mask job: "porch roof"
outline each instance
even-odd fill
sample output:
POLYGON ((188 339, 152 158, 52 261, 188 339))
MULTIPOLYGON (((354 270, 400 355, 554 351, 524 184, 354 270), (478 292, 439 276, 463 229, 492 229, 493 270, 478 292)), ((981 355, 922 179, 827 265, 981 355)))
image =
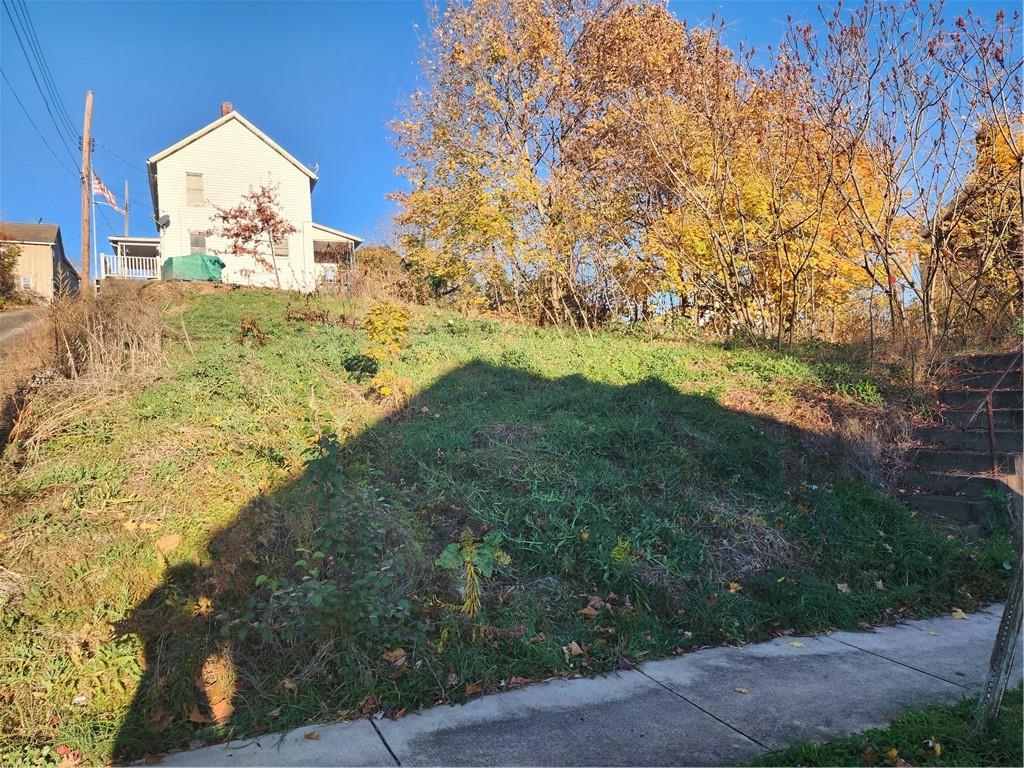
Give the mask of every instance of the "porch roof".
POLYGON ((314 222, 313 221, 312 226, 314 233, 314 240, 331 242, 350 241, 356 247, 363 243, 363 239, 340 230, 336 229, 314 222))

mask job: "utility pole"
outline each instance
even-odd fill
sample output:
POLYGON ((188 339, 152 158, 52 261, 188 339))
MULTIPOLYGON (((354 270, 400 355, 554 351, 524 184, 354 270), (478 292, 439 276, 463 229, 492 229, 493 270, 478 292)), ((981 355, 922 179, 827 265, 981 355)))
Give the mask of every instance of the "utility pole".
POLYGON ((82 151, 82 206, 81 245, 82 277, 86 296, 92 296, 92 287, 90 279, 90 263, 91 259, 90 250, 91 196, 92 179, 91 164, 91 124, 93 104, 93 92, 89 89, 86 95, 82 141, 81 147, 82 151))
POLYGON ((129 217, 130 207, 128 186, 128 182, 126 178, 124 185, 123 214, 124 212, 124 235, 125 237, 129 236, 129 217))

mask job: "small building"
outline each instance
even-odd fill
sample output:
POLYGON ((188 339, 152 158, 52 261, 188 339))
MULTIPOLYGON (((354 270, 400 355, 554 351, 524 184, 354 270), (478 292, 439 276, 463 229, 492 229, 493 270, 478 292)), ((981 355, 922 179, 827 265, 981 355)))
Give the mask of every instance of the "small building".
POLYGON ((219 118, 146 160, 157 237, 115 236, 108 239, 115 253, 100 257, 100 276, 159 280, 165 260, 195 254, 214 254, 224 262, 222 281, 236 285, 277 286, 305 291, 334 280, 339 267, 350 266, 361 238, 313 221, 311 194, 318 178, 314 170, 304 165, 225 102, 219 118), (275 189, 281 215, 296 231, 259 255, 231 253, 230 243, 214 234, 216 210, 237 207, 245 194, 264 185, 275 189), (277 276, 270 264, 276 264, 277 276))
POLYGON ((80 277, 78 271, 65 254, 59 225, 44 223, 0 222, 0 248, 10 244, 17 245, 20 251, 15 268, 16 289, 48 301, 61 294, 76 294, 80 286, 80 277))

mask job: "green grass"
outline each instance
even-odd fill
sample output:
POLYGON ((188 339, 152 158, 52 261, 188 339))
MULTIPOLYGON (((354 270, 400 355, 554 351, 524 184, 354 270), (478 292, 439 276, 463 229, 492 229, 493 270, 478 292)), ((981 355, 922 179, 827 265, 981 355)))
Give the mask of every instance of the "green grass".
POLYGON ((1024 748, 1021 737, 1022 719, 1022 688, 1007 693, 996 723, 987 730, 974 731, 973 714, 977 699, 966 699, 954 705, 937 705, 908 711, 893 720, 889 728, 877 729, 821 745, 802 743, 757 760, 755 766, 871 766, 896 765, 899 759, 912 766, 1024 766, 1024 748))
POLYGON ((528 678, 609 670, 624 656, 634 662, 709 645, 767 638, 782 628, 806 632, 974 606, 1002 594, 1014 552, 1005 536, 975 543, 926 528, 903 507, 859 481, 837 476, 803 431, 807 397, 825 396, 863 410, 893 390, 835 353, 790 355, 621 332, 583 336, 419 309, 401 353, 379 366, 412 395, 401 405, 374 390, 360 303, 325 303, 346 322, 323 326, 284 319, 288 295, 266 291, 235 291, 194 297, 169 319, 170 361, 159 376, 101 405, 75 408, 37 454, 0 478, 0 560, 23 578, 20 597, 3 606, 0 627, 0 763, 48 762, 63 744, 93 763, 327 719, 430 706, 528 678), (459 612, 461 575, 434 562, 466 530, 499 533, 510 560, 481 581, 481 610, 473 620, 459 612), (269 337, 266 346, 238 345, 239 323, 252 312, 269 337), (205 722, 220 701, 234 708, 222 722, 205 722), (163 556, 155 544, 176 534, 181 540, 163 556), (405 651, 397 667, 384 653, 405 651), (598 597, 596 617, 584 611, 598 597))

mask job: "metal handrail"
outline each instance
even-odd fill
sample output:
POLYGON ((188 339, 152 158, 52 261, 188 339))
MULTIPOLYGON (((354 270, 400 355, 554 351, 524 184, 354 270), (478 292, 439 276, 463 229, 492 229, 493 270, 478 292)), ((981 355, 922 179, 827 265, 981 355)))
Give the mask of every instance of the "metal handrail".
POLYGON ((1001 386, 1007 375, 1021 363, 1024 356, 1024 350, 1018 353, 989 390, 962 428, 963 432, 970 428, 984 408, 986 412, 988 425, 988 436, 991 465, 993 474, 999 474, 1000 469, 996 456, 994 417, 992 399, 993 394, 1001 386))

